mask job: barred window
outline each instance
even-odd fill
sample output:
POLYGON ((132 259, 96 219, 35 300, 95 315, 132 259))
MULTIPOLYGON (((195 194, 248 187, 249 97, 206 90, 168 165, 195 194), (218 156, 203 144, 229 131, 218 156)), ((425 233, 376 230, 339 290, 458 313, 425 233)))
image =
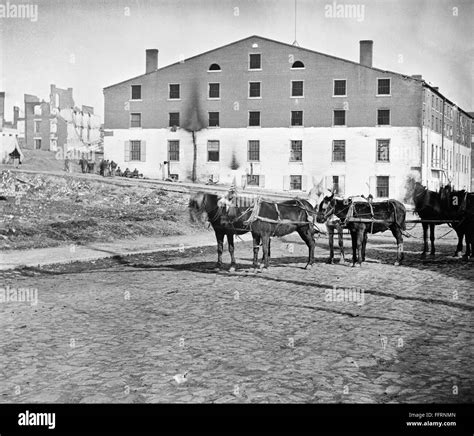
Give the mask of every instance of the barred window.
POLYGON ((131 99, 134 100, 140 100, 141 98, 141 85, 131 85, 131 99))
POLYGON ((141 159, 141 141, 139 141, 133 140, 135 141, 130 141, 130 160, 133 161, 140 161, 141 159))
POLYGON ((377 140, 377 150, 376 154, 377 158, 377 162, 389 162, 389 149, 390 141, 387 139, 381 139, 377 140))
POLYGON ((304 63, 300 61, 295 61, 292 65, 292 67, 290 68, 296 69, 301 68, 301 69, 305 68, 304 63))
POLYGON ((209 98, 216 98, 216 99, 220 98, 220 83, 209 83, 209 98))
POLYGON ((210 65, 209 70, 210 71, 221 71, 221 68, 219 64, 215 63, 214 63, 210 65))
POLYGON ((377 114, 377 124, 380 125, 389 125, 390 123, 390 110, 386 109, 378 109, 377 114))
POLYGON ((346 146, 345 140, 334 140, 333 143, 333 162, 345 162, 345 144, 346 146))
POLYGON ((208 161, 211 162, 218 162, 219 160, 219 141, 217 140, 208 140, 207 150, 208 152, 208 161))
POLYGON ((292 140, 291 142, 290 157, 290 161, 301 162, 302 160, 302 140, 292 140))
POLYGON ((337 195, 341 192, 338 191, 340 190, 339 183, 339 176, 332 176, 332 192, 336 195, 337 195))
POLYGON ((250 98, 254 98, 261 97, 261 82, 249 82, 249 96, 250 98))
POLYGON ((178 112, 172 112, 170 113, 169 114, 169 125, 170 127, 177 126, 177 128, 180 124, 180 113, 178 112))
POLYGON ((168 160, 171 161, 179 161, 179 140, 169 140, 168 143, 168 160))
POLYGON ((34 133, 40 133, 40 131, 41 121, 36 121, 35 119, 34 124, 34 133))
POLYGON ((257 140, 252 140, 248 141, 248 160, 251 161, 259 161, 260 159, 260 142, 257 140))
POLYGON ((302 188, 302 176, 300 175, 290 175, 290 189, 293 190, 301 190, 302 188))
POLYGON ((376 181, 376 196, 379 197, 389 197, 389 177, 387 176, 377 176, 376 181))
POLYGON ((219 112, 209 112, 209 127, 219 127, 219 112))
POLYGON ((391 91, 391 86, 389 77, 385 79, 378 79, 378 83, 377 92, 378 95, 390 95, 391 91))
POLYGON ((346 80, 334 80, 334 95, 337 96, 345 96, 346 94, 346 80))
POLYGON ((345 110, 334 110, 334 125, 337 126, 345 126, 346 124, 345 110))
POLYGON ((302 126, 303 124, 303 111, 291 111, 291 126, 302 126))
POLYGON ((303 81, 293 81, 291 82, 292 86, 291 96, 294 97, 303 97, 304 93, 304 86, 303 81))
POLYGON ((131 113, 130 123, 130 127, 141 127, 141 113, 131 113))
POLYGON ((170 84, 169 87, 169 99, 180 99, 180 84, 170 84))
POLYGON ((249 69, 261 69, 261 55, 259 54, 250 54, 249 57, 249 69))
POLYGON ((258 111, 250 111, 249 114, 249 126, 260 126, 260 112, 258 111))
POLYGON ((42 140, 40 139, 34 139, 35 150, 36 149, 41 149, 41 144, 42 140))

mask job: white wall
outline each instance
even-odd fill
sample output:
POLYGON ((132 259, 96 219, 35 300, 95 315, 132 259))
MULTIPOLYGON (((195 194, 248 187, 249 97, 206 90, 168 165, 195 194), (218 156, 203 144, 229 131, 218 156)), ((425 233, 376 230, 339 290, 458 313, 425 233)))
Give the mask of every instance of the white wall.
MULTIPOLYGON (((198 161, 198 179, 206 182, 211 174, 218 175, 220 183, 232 183, 235 177, 238 186, 241 186, 242 175, 250 171, 250 164, 247 160, 247 140, 260 140, 260 163, 254 163, 254 174, 265 174, 265 188, 283 191, 285 176, 302 174, 304 181, 303 190, 309 190, 313 184, 328 176, 345 175, 345 195, 358 195, 371 193, 375 196, 375 176, 390 176, 390 197, 403 199, 405 192, 405 184, 407 176, 416 172, 410 167, 421 167, 420 130, 416 127, 399 127, 353 128, 343 127, 321 128, 210 128, 197 132, 198 161), (376 139, 390 139, 390 163, 376 163, 376 139), (337 139, 346 139, 346 163, 332 162, 332 141, 337 139), (290 162, 290 140, 303 140, 303 163, 290 162), (220 162, 207 162, 207 140, 220 140, 220 162), (230 169, 233 152, 240 166, 236 172, 230 169)), ((104 158, 117 162, 123 171, 127 167, 131 170, 136 168, 147 177, 163 179, 163 170, 159 165, 168 159, 167 140, 180 139, 180 162, 171 163, 171 173, 179 174, 179 180, 189 179, 192 171, 193 149, 191 133, 181 129, 175 132, 168 129, 113 129, 113 136, 104 137, 104 158), (146 162, 124 162, 125 148, 124 143, 129 140, 139 140, 146 141, 146 162)))

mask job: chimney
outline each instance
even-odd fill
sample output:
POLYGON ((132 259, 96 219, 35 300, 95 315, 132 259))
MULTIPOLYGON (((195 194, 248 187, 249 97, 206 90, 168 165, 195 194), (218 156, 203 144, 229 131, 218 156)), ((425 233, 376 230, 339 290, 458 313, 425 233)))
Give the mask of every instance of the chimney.
POLYGON ((373 41, 371 40, 364 40, 360 41, 360 64, 365 66, 372 67, 373 47, 373 41))
POLYGON ((150 73, 157 70, 158 68, 158 49, 146 49, 146 73, 150 73))
POLYGON ((17 129, 18 119, 20 118, 19 115, 20 110, 18 106, 14 106, 13 109, 13 128, 17 129))
POLYGON ((410 76, 415 79, 422 80, 423 80, 422 75, 418 74, 410 76))

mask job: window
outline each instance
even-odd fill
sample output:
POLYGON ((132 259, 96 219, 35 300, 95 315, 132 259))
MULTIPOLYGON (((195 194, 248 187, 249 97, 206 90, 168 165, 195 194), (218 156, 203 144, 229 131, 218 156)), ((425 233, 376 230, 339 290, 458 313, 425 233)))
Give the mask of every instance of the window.
POLYGON ((248 161, 259 161, 260 159, 260 142, 257 140, 251 140, 249 141, 248 142, 248 161))
POLYGON ((250 111, 249 114, 249 126, 260 126, 260 112, 258 111, 250 111))
POLYGON ((345 114, 345 110, 334 110, 334 125, 337 126, 344 126, 346 125, 345 114))
POLYGON ((221 67, 216 63, 214 63, 210 65, 209 70, 210 71, 221 71, 221 67))
POLYGON ((34 124, 34 133, 40 133, 40 131, 41 121, 36 121, 35 119, 34 124))
POLYGON ((135 140, 134 141, 130 141, 130 160, 133 161, 140 161, 141 159, 141 141, 135 140))
POLYGON ((219 160, 219 141, 217 140, 208 140, 207 151, 208 149, 208 161, 211 162, 218 162, 219 160))
POLYGON ((41 149, 41 141, 43 140, 39 139, 34 139, 34 143, 35 149, 41 149))
POLYGON ((340 194, 339 193, 340 188, 339 185, 339 176, 332 176, 332 192, 336 195, 340 194))
POLYGON ((345 140, 334 140, 333 143, 333 162, 345 162, 345 140))
POLYGON ((290 190, 301 190, 302 188, 302 176, 300 175, 290 175, 290 190))
POLYGON ((377 125, 389 125, 390 123, 390 110, 386 109, 378 109, 377 114, 377 125))
POLYGON ((42 116, 42 112, 41 105, 35 105, 34 108, 34 115, 42 116))
POLYGON ((389 145, 390 141, 387 139, 378 139, 376 145, 377 149, 376 154, 376 158, 377 162, 389 162, 389 145))
POLYGON ((180 84, 170 84, 169 87, 169 99, 180 99, 180 84))
POLYGON ((131 85, 131 99, 134 100, 140 100, 141 98, 141 85, 131 85))
POLYGON ((249 82, 249 98, 260 98, 261 96, 261 82, 249 82))
POLYGON ((304 65, 303 62, 300 61, 296 61, 293 63, 291 68, 296 69, 302 69, 306 67, 304 65))
POLYGON ((303 81, 292 81, 291 84, 291 96, 294 97, 303 97, 303 81))
POLYGON ((209 83, 209 98, 214 99, 219 99, 220 97, 220 84, 218 83, 209 83))
POLYGON ((249 69, 261 69, 261 55, 259 54, 250 54, 249 57, 249 69))
POLYGON ((260 176, 258 175, 248 174, 247 177, 247 186, 259 186, 260 184, 260 176))
POLYGON ((219 127, 219 112, 209 112, 209 127, 219 127))
POLYGON ((170 113, 169 114, 169 126, 172 127, 174 126, 179 127, 180 123, 180 113, 178 112, 172 112, 170 113))
POLYGON ((301 162, 302 160, 302 140, 292 140, 291 142, 290 157, 290 161, 295 162, 301 162))
POLYGON ((134 128, 141 127, 141 113, 131 113, 130 123, 130 127, 134 128))
POLYGON ((169 140, 168 143, 168 160, 171 161, 179 161, 179 140, 169 140))
POLYGON ((291 126, 302 126, 303 124, 303 111, 291 111, 291 126))
POLYGON ((391 91, 391 82, 390 78, 385 78, 387 79, 378 79, 377 91, 377 95, 390 95, 391 91))
POLYGON ((346 80, 334 80, 334 96, 346 96, 346 80))
POLYGON ((389 196, 389 177, 387 176, 377 176, 376 179, 376 197, 383 197, 388 198, 389 196))

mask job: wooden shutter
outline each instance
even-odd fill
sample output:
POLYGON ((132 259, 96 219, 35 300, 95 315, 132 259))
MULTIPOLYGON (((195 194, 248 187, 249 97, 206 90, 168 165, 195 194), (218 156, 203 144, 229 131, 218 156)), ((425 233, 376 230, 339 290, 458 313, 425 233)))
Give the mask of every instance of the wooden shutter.
POLYGON ((140 161, 145 162, 146 160, 146 141, 141 141, 140 154, 140 161))
POLYGON ((392 198, 394 197, 393 193, 396 192, 395 185, 396 181, 396 177, 394 176, 389 176, 389 181, 388 194, 388 198, 392 198))
POLYGON ((290 177, 288 176, 284 176, 283 179, 283 190, 288 191, 290 188, 290 177))
POLYGON ((242 183, 241 185, 243 189, 245 189, 247 184, 247 175, 245 174, 243 175, 242 176, 242 183))
POLYGON ((259 187, 260 187, 264 188, 265 186, 265 176, 263 175, 259 175, 259 187))
POLYGON ((344 197, 345 195, 345 175, 339 175, 339 196, 344 197))
POLYGON ((369 179, 369 194, 373 194, 371 195, 375 198, 377 197, 376 186, 376 176, 370 176, 369 179))
POLYGON ((333 190, 333 177, 332 175, 330 176, 326 176, 324 179, 324 188, 326 189, 333 190))
POLYGON ((129 162, 130 160, 130 141, 125 141, 124 148, 124 162, 129 162))
POLYGON ((308 187, 306 186, 308 185, 307 181, 308 177, 306 175, 302 175, 302 191, 307 191, 308 187))

